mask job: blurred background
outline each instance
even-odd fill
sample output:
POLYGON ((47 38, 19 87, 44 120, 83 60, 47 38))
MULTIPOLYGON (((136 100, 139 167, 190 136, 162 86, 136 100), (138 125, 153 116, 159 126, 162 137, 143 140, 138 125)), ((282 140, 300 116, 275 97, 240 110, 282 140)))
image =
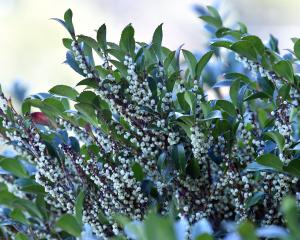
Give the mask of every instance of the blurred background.
MULTIPOLYGON (((212 5, 215 1, 203 0, 142 0, 138 1, 128 0, 71 0, 0 0, 0 44, 1 48, 0 67, 0 82, 7 95, 13 95, 17 92, 21 93, 20 98, 33 93, 44 92, 56 84, 69 84, 73 86, 80 80, 80 76, 71 70, 67 65, 63 64, 66 49, 62 45, 61 39, 67 36, 66 31, 57 23, 48 19, 55 17, 62 18, 66 9, 71 8, 74 14, 74 22, 77 33, 95 36, 95 30, 103 23, 107 24, 109 41, 118 41, 121 31, 126 24, 132 23, 136 31, 136 39, 147 42, 151 39, 153 31, 159 23, 164 23, 164 37, 163 44, 173 49, 184 43, 184 47, 194 51, 201 51, 204 47, 207 40, 207 32, 203 30, 203 22, 197 16, 194 5, 212 5)), ((247 25, 250 32, 259 36, 263 39, 267 40, 270 32, 280 40, 280 49, 292 47, 291 37, 300 37, 300 26, 298 22, 298 15, 300 7, 300 0, 253 0, 249 1, 229 0, 221 0, 222 8, 230 16, 229 21, 242 21, 247 25)))

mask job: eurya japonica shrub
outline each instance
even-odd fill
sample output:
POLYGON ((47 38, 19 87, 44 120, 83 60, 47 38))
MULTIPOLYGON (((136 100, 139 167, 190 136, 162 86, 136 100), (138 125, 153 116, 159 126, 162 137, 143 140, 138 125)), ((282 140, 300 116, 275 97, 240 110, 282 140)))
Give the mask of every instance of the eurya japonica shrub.
POLYGON ((211 229, 208 233, 222 239, 224 222, 243 223, 237 232, 246 239, 256 239, 251 222, 263 228, 270 225, 289 226, 291 234, 300 237, 295 224, 297 208, 293 208, 294 215, 286 222, 280 210, 282 199, 287 195, 294 195, 298 205, 300 167, 299 150, 299 106, 300 78, 296 71, 300 52, 300 40, 293 38, 294 46, 289 55, 281 56, 274 37, 265 45, 259 37, 249 34, 244 23, 233 28, 225 27, 219 14, 213 7, 209 7, 200 18, 208 24, 214 37, 209 50, 200 57, 181 47, 174 51, 162 45, 162 25, 157 26, 150 43, 135 41, 133 28, 130 24, 123 29, 119 43, 110 42, 106 37, 106 26, 102 25, 98 30, 95 38, 77 34, 73 25, 71 9, 65 12, 64 20, 54 19, 65 27, 70 36, 63 39, 63 45, 67 48, 66 63, 84 78, 74 87, 63 85, 54 86, 49 92, 34 95, 24 100, 20 114, 16 111, 10 99, 0 92, 0 134, 11 152, 2 155, 0 160, 1 174, 0 196, 1 212, 1 239, 68 239, 80 236, 88 227, 94 236, 103 239, 163 239, 161 235, 172 236, 164 239, 174 239, 172 221, 185 220, 184 234, 179 239, 195 238, 194 226, 202 226, 204 222, 211 229), (207 69, 227 63, 229 54, 234 54, 236 58, 229 63, 240 68, 240 72, 225 71, 222 79, 217 81, 211 88, 218 92, 219 99, 208 100, 208 79, 217 77, 207 69), (229 87, 228 96, 222 96, 220 88, 229 87), (134 235, 140 226, 139 235, 134 235))

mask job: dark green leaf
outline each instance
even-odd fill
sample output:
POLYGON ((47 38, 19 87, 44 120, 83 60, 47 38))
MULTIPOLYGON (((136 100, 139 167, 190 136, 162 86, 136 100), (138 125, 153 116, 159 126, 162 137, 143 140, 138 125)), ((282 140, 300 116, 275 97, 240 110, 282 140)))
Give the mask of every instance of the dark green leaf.
POLYGON ((132 166, 132 170, 134 174, 134 177, 137 179, 135 180, 142 181, 144 178, 144 174, 143 169, 140 165, 139 163, 134 163, 132 166))
POLYGON ((102 25, 101 25, 97 32, 97 40, 100 47, 103 51, 106 51, 107 47, 106 34, 106 25, 104 24, 102 25))
POLYGON ((121 36, 120 42, 119 44, 122 49, 133 57, 134 55, 135 45, 134 34, 134 30, 131 24, 128 24, 123 30, 121 36))
POLYGON ((245 205, 245 208, 249 208, 253 206, 263 199, 265 195, 265 193, 263 192, 255 192, 251 197, 247 198, 245 205))
POLYGON ((200 58, 201 59, 197 62, 196 67, 196 77, 197 79, 200 78, 202 72, 204 68, 207 64, 212 56, 214 52, 212 51, 210 51, 206 53, 200 58))
POLYGON ((271 167, 277 170, 282 171, 283 165, 283 164, 279 158, 276 155, 269 153, 263 155, 258 157, 256 160, 256 162, 265 166, 271 167))

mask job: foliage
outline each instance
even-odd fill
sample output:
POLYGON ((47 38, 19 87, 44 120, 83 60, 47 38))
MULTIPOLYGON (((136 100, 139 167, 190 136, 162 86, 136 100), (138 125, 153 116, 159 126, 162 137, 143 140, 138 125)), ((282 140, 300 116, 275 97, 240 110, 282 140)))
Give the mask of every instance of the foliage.
POLYGON ((226 27, 220 15, 214 7, 208 7, 200 18, 208 24, 214 40, 207 52, 198 57, 181 47, 173 51, 162 45, 163 33, 161 24, 155 29, 151 43, 135 41, 133 25, 127 25, 122 32, 119 43, 112 43, 106 37, 106 25, 100 26, 95 38, 76 34, 72 21, 72 10, 67 10, 63 19, 54 19, 65 27, 71 37, 63 39, 63 45, 67 48, 66 63, 84 78, 76 86, 56 85, 46 93, 36 94, 24 100, 21 113, 16 112, 9 98, 0 90, 0 133, 4 142, 14 150, 15 154, 0 156, 1 173, 0 198, 1 210, 1 237, 19 239, 65 239, 79 237, 90 227, 94 236, 104 238, 175 239, 178 233, 181 238, 195 238, 194 232, 204 224, 212 230, 196 239, 211 239, 215 237, 225 237, 224 222, 244 222, 236 229, 242 239, 258 239, 251 222, 262 227, 274 224, 289 227, 291 236, 287 239, 299 238, 297 208, 289 199, 282 203, 287 222, 283 218, 279 207, 285 195, 297 195, 300 172, 299 147, 299 99, 300 81, 296 69, 299 54, 299 39, 293 39, 295 44, 288 56, 280 56, 275 37, 267 45, 258 37, 248 33, 245 24, 239 24, 237 28, 226 27), (235 60, 230 62, 244 67, 243 71, 232 72, 224 67, 224 78, 218 82, 208 66, 210 62, 222 62, 224 48, 227 56, 234 54, 235 60), (207 78, 214 78, 214 88, 230 87, 228 98, 218 94, 218 99, 208 100, 207 78), (182 234, 178 232, 182 223, 187 227, 182 234), (97 66, 99 56, 102 62, 97 66))

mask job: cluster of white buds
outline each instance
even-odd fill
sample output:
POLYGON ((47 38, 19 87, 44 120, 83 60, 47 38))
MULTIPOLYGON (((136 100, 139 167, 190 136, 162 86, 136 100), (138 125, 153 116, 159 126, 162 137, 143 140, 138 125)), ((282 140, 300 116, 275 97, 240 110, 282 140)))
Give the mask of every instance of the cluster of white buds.
POLYGON ((208 157, 208 152, 212 144, 213 136, 207 136, 201 131, 200 126, 195 126, 191 128, 192 135, 191 133, 191 141, 192 149, 194 157, 198 160, 200 164, 204 162, 205 162, 208 157))
POLYGON ((162 99, 161 107, 163 111, 169 111, 170 109, 171 104, 173 100, 172 99, 172 94, 171 92, 167 92, 162 99))
POLYGON ((87 61, 85 57, 82 53, 81 51, 82 51, 80 47, 76 41, 73 41, 71 44, 72 49, 75 56, 75 60, 79 63, 79 68, 81 68, 82 69, 84 74, 89 78, 93 78, 94 77, 93 73, 89 70, 89 68, 87 64, 87 61))
POLYGON ((192 91, 195 92, 197 92, 199 88, 199 81, 198 80, 194 80, 193 83, 193 87, 192 91))
POLYGON ((168 134, 168 138, 167 140, 170 146, 173 145, 177 145, 175 144, 179 143, 180 137, 179 138, 179 133, 177 132, 171 132, 171 130, 168 134))
MULTIPOLYGON (((127 67, 127 74, 128 72, 127 80, 129 81, 129 85, 127 90, 128 92, 131 96, 132 101, 136 102, 138 106, 146 106, 151 107, 151 101, 152 93, 146 80, 140 81, 136 72, 135 71, 136 65, 131 57, 126 55, 125 58, 124 63, 127 67)), ((145 111, 141 111, 140 107, 138 107, 134 110, 136 110, 138 115, 143 116, 145 111)))
POLYGON ((4 183, 6 186, 8 191, 18 197, 26 199, 27 198, 25 193, 19 189, 17 185, 15 184, 14 183, 15 178, 12 176, 8 174, 2 174, 4 173, 0 174, 0 183, 4 183))
POLYGON ((159 64, 157 70, 158 70, 156 74, 156 77, 163 77, 164 75, 164 67, 160 65, 159 64))
POLYGON ((87 145, 90 145, 93 141, 93 139, 88 133, 85 129, 81 128, 78 127, 74 125, 68 121, 61 118, 60 117, 57 121, 57 124, 61 127, 65 128, 71 136, 76 136, 79 140, 87 145))
POLYGON ((178 87, 178 91, 179 93, 183 93, 187 90, 186 89, 184 85, 184 81, 182 78, 179 82, 178 87))
POLYGON ((1 111, 6 112, 7 110, 8 103, 6 99, 2 96, 0 94, 0 110, 3 110, 1 111))

